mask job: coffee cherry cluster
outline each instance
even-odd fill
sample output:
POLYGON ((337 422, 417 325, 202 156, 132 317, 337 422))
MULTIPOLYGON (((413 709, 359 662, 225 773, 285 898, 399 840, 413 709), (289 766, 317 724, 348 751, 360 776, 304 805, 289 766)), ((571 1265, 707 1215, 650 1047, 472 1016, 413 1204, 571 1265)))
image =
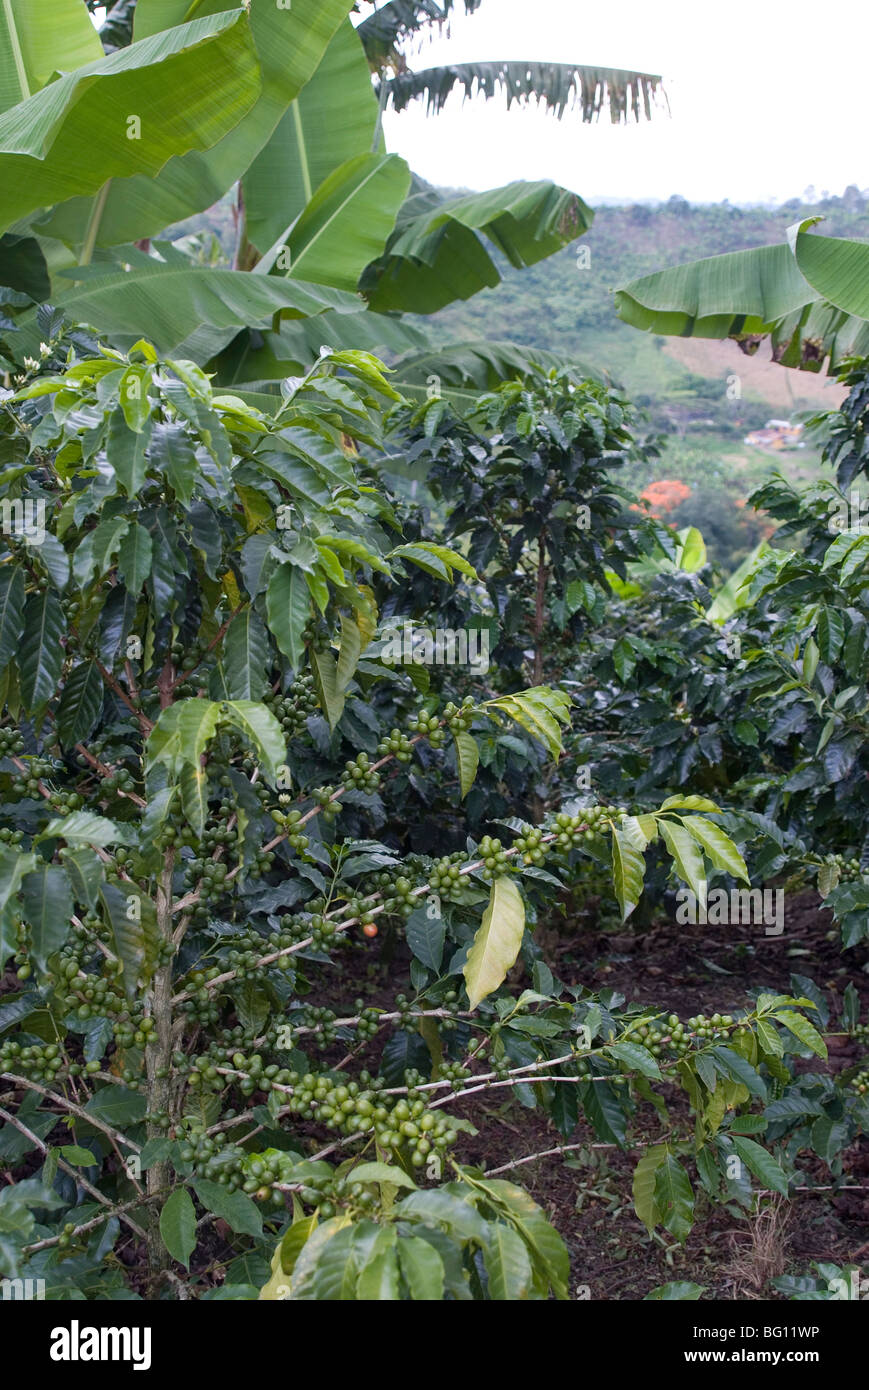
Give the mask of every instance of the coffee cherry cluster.
POLYGON ((395 1011, 398 1015, 397 1026, 400 1030, 407 1032, 415 1030, 418 1020, 417 1016, 419 1011, 415 1004, 403 993, 399 993, 394 997, 395 1011))
MULTIPOLYGON (((23 1045, 11 1039, 0 1042, 0 1071, 8 1071, 21 1074, 32 1080, 50 1084, 65 1065, 64 1058, 58 1043, 23 1045)), ((99 1063, 92 1064, 92 1070, 99 1070, 99 1063)))
POLYGON ((311 936, 313 947, 318 950, 328 950, 335 940, 338 933, 338 923, 321 912, 316 912, 308 915, 306 923, 303 918, 297 929, 301 931, 304 925, 304 934, 299 940, 311 936))
POLYGON ((849 1088, 857 1095, 862 1096, 869 1094, 869 1067, 864 1067, 852 1078, 849 1084, 849 1088))
POLYGON ((427 713, 424 709, 420 709, 414 717, 409 721, 409 728, 413 733, 420 734, 429 741, 432 748, 437 749, 443 747, 445 740, 445 731, 440 726, 440 722, 437 715, 427 713))
POLYGON ((7 757, 16 756, 22 753, 24 749, 24 737, 17 728, 8 727, 0 729, 0 757, 7 757))
POLYGON ((831 867, 838 870, 838 877, 840 882, 849 882, 861 880, 866 877, 869 872, 861 867, 860 860, 856 856, 849 857, 839 854, 830 854, 825 857, 825 863, 831 867))
POLYGON ((491 1071, 494 1072, 496 1078, 500 1080, 507 1079, 511 1071, 510 1059, 504 1053, 498 1054, 492 1052, 479 1054, 479 1061, 491 1071))
POLYGON ((382 757, 392 754, 399 763, 405 764, 411 761, 412 755, 412 745, 410 739, 399 728, 393 728, 388 737, 380 741, 377 746, 377 753, 382 757))
POLYGON ((648 1024, 641 1025, 632 1036, 656 1058, 663 1056, 670 1051, 684 1057, 691 1049, 691 1042, 683 1024, 675 1014, 670 1014, 666 1020, 654 1020, 648 1024))
POLYGON ((83 919, 81 928, 75 930, 59 953, 54 976, 54 1006, 61 1015, 74 1015, 82 1021, 92 1018, 106 1018, 113 1024, 116 1040, 123 1046, 128 1028, 133 1030, 128 1045, 132 1045, 138 1030, 135 1019, 141 1017, 141 1004, 136 1014, 130 1012, 121 983, 122 967, 120 962, 99 957, 98 974, 92 968, 94 960, 93 934, 103 928, 101 918, 88 913, 83 919))
POLYGON ((271 1201, 274 1206, 284 1205, 286 1199, 283 1193, 275 1188, 276 1184, 292 1184, 293 1172, 300 1162, 296 1153, 273 1149, 248 1155, 243 1158, 241 1166, 242 1177, 241 1190, 261 1202, 271 1201))
POLYGON ((348 895, 345 905, 345 910, 348 916, 365 918, 371 907, 370 899, 375 891, 381 893, 381 903, 386 915, 400 917, 406 919, 420 904, 420 896, 413 881, 401 870, 385 871, 373 877, 369 882, 376 882, 377 886, 369 895, 348 895))
POLYGON ((312 676, 302 676, 292 683, 285 695, 267 693, 264 701, 270 708, 288 737, 292 738, 305 731, 307 717, 317 711, 319 707, 312 676))
MULTIPOLYGON (((135 779, 131 771, 126 768, 122 767, 112 771, 107 775, 101 778, 100 785, 100 795, 112 796, 117 792, 129 792, 135 790, 135 779)), ((80 805, 84 802, 79 799, 80 805)))
POLYGON ((354 760, 345 762, 345 770, 342 776, 342 785, 349 790, 355 790, 370 794, 376 791, 380 784, 380 773, 371 768, 368 754, 362 751, 354 760))
POLYGON ((485 879, 492 880, 508 872, 510 867, 510 859, 500 840, 486 835, 480 841, 478 847, 478 853, 482 860, 481 874, 485 879))
MULTIPOLYGON (((290 956, 280 956, 268 966, 258 964, 263 957, 288 948, 301 938, 290 927, 283 927, 280 931, 271 933, 267 938, 253 931, 232 939, 225 957, 226 965, 236 973, 238 979, 255 978, 265 969, 272 968, 284 971, 291 971, 294 965, 290 956)), ((289 922, 295 919, 287 918, 289 922)))
POLYGON ((351 1215, 358 1214, 362 1216, 376 1210, 379 1204, 378 1197, 370 1187, 352 1180, 352 1171, 345 1177, 338 1177, 334 1174, 306 1177, 299 1193, 300 1200, 306 1205, 315 1206, 321 1219, 326 1220, 334 1216, 339 1209, 347 1209, 351 1215))
MULTIPOLYGON (((299 854, 303 855, 308 848, 310 841, 300 824, 302 813, 297 808, 286 812, 279 806, 270 812, 272 819, 279 828, 285 831, 288 842, 299 854)), ((283 797, 279 797, 279 802, 283 802, 283 797)))
POLYGON ((224 972, 218 966, 211 966, 206 969, 193 971, 186 983, 186 988, 190 991, 191 997, 183 1001, 179 1006, 182 1011, 190 1016, 191 1020, 201 1024, 213 1024, 218 1022, 219 1010, 215 990, 206 988, 206 984, 224 972))
POLYGON ((545 862, 547 846, 543 841, 544 830, 529 825, 524 828, 522 832, 513 843, 518 856, 525 865, 533 865, 540 866, 545 862))
POLYGON ((559 833, 555 842, 562 850, 582 843, 600 846, 607 832, 609 822, 613 821, 618 824, 627 814, 626 808, 612 805, 597 805, 584 808, 578 815, 567 817, 567 824, 563 818, 567 813, 559 813, 555 818, 553 828, 559 833))
POLYGON ((340 799, 334 799, 337 788, 330 786, 313 788, 312 795, 320 808, 319 812, 322 819, 327 825, 333 823, 341 813, 343 809, 340 799))
POLYGON ((380 1026, 380 1012, 377 1008, 365 1007, 363 998, 355 999, 354 1008, 359 1021, 354 1025, 359 1042, 367 1042, 372 1040, 378 1033, 380 1026))
POLYGON ((440 896, 447 897, 462 885, 463 877, 461 870, 462 866, 467 863, 467 855, 460 851, 451 855, 445 856, 435 861, 428 878, 428 883, 432 892, 440 896))
MULTIPOLYGON (((179 1134, 180 1145, 179 1158, 183 1163, 192 1165, 197 1175, 208 1179, 226 1187, 230 1192, 242 1189, 245 1181, 244 1165, 247 1155, 222 1132, 218 1131, 208 1134, 201 1124, 188 1119, 186 1131, 179 1134)), ((223 1116, 227 1119, 234 1118, 235 1111, 227 1110, 223 1116)))
POLYGON ((451 1083, 451 1089, 457 1093, 462 1090, 465 1080, 472 1075, 471 1068, 460 1061, 445 1061, 440 1065, 438 1074, 440 1079, 451 1083))
MULTIPOLYGON (((730 1014, 724 1015, 716 1013, 711 1016, 700 1014, 689 1019, 688 1026, 695 1037, 710 1040, 719 1039, 727 1036, 736 1023, 734 1019, 730 1014)), ((746 1031, 739 1025, 736 1029, 737 1035, 742 1031, 746 1031)))
POLYGON ((54 771, 54 765, 50 759, 35 757, 25 757, 25 767, 23 771, 16 770, 11 779, 13 789, 20 795, 35 798, 40 796, 40 781, 51 776, 54 771))
MULTIPOLYGON (((268 1093, 274 1087, 293 1087, 296 1073, 275 1063, 265 1063, 260 1052, 249 1056, 241 1052, 235 1052, 231 1059, 233 1068, 244 1074, 241 1079, 235 1078, 242 1095, 248 1097, 258 1090, 268 1093)), ((212 1069, 210 1064, 204 1074, 207 1081, 211 1079, 209 1074, 212 1069)), ((227 1083, 225 1078, 221 1082, 221 1087, 227 1083)))
POLYGON ((324 1006, 305 1006, 302 1010, 294 1013, 294 1021, 309 1030, 313 1035, 317 1044, 324 1051, 336 1041, 338 1033, 335 1023, 336 1015, 333 1011, 324 1006))
POLYGON ((476 714, 475 699, 471 696, 467 696, 462 702, 461 707, 457 706, 451 701, 443 708, 443 720, 452 733, 469 732, 476 714))

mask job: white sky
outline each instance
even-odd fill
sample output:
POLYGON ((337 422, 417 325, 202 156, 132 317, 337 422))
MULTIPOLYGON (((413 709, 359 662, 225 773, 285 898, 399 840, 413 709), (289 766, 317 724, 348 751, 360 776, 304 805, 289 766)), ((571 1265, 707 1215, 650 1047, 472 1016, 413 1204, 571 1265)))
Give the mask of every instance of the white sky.
POLYGON ((551 178, 587 198, 661 199, 677 193, 693 201, 779 201, 801 195, 808 186, 839 195, 849 183, 869 188, 869 141, 867 135, 866 39, 869 35, 867 0, 718 0, 497 0, 485 0, 478 14, 454 18, 451 39, 437 37, 412 56, 411 66, 425 67, 447 62, 516 59, 559 60, 661 73, 672 109, 649 124, 612 127, 608 118, 590 127, 567 114, 561 124, 533 109, 506 111, 498 100, 463 103, 455 94, 439 118, 426 118, 422 104, 385 120, 388 147, 407 158, 416 172, 436 184, 483 189, 518 179, 551 178))

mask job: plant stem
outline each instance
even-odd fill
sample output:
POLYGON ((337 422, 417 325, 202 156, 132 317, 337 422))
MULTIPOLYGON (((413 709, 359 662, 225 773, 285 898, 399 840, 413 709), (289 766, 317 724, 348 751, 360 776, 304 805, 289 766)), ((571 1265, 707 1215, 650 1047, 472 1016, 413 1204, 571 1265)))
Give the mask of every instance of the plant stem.
POLYGON ((547 574, 546 559, 546 535, 545 530, 540 533, 538 544, 539 551, 535 608, 534 639, 535 647, 533 679, 536 686, 543 683, 543 633, 545 625, 545 603, 547 574))
MULTIPOLYGON (((155 970, 150 993, 150 1012, 155 1024, 155 1030, 146 1052, 148 1108, 150 1114, 169 1111, 171 1100, 172 1022, 172 960, 155 970)), ((158 935, 161 944, 172 940, 171 906, 174 848, 167 851, 156 895, 156 915, 158 935)), ((162 1277, 167 1265, 167 1254, 160 1234, 158 1214, 153 1209, 150 1214, 147 1243, 149 1271, 153 1278, 162 1277)), ((147 1169, 147 1190, 150 1198, 169 1185, 170 1175, 168 1163, 160 1161, 147 1169)), ((148 1127, 148 1138, 165 1138, 165 1130, 151 1121, 148 1127)))
POLYGON ((372 142, 372 153, 377 153, 381 141, 383 117, 388 99, 388 83, 384 69, 380 76, 379 103, 378 114, 372 142))
POLYGON ((298 99, 292 103, 292 108, 298 151, 300 171, 306 205, 312 200, 313 192, 304 134, 298 99))
POLYGON ((108 179, 102 186, 93 203, 79 262, 79 266, 86 266, 91 263, 98 233, 112 180, 108 179))

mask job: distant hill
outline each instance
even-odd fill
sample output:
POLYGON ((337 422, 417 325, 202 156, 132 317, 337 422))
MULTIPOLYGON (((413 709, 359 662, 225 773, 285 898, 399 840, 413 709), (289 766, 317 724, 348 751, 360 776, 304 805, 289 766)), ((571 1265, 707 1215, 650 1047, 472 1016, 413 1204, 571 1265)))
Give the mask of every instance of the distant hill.
MULTIPOLYGON (((606 370, 644 413, 643 429, 662 438, 660 456, 650 450, 647 463, 633 467, 628 481, 639 489, 661 479, 677 479, 690 485, 692 495, 669 517, 678 525, 698 525, 708 540, 711 556, 726 569, 732 569, 766 531, 765 522, 743 506, 747 495, 776 468, 800 482, 817 476, 820 466, 817 446, 777 455, 743 443, 745 436, 772 417, 788 418, 799 412, 835 408, 845 392, 828 376, 790 370, 771 362, 767 344, 749 358, 733 342, 668 338, 642 333, 618 321, 613 306, 613 289, 636 277, 685 261, 781 242, 788 225, 807 216, 822 214, 825 234, 869 239, 869 195, 852 186, 843 195, 812 203, 793 201, 775 208, 691 204, 676 195, 661 205, 597 206, 592 229, 571 248, 520 272, 505 264, 501 285, 418 321, 433 343, 445 344, 477 339, 510 340, 530 348, 544 348, 606 370)), ((215 208, 170 231, 171 237, 190 232, 214 234, 216 242, 204 255, 229 263, 235 243, 231 200, 228 195, 215 208)))
POLYGON ((691 496, 667 517, 678 525, 698 525, 708 540, 710 556, 730 570, 767 531, 765 521, 743 505, 751 490, 777 469, 796 482, 814 479, 821 469, 818 446, 778 454, 744 444, 744 437, 772 417, 789 418, 801 412, 836 408, 845 390, 828 376, 790 370, 771 362, 767 343, 751 358, 732 341, 668 338, 639 332, 616 319, 612 291, 632 279, 685 261, 781 242, 788 225, 806 216, 822 214, 825 234, 869 239, 869 197, 852 188, 842 196, 811 205, 795 201, 774 209, 692 204, 676 196, 660 206, 597 207, 592 229, 571 248, 523 271, 505 265, 501 285, 448 308, 422 324, 439 344, 482 338, 509 339, 530 348, 543 348, 606 370, 644 412, 646 429, 661 437, 661 452, 631 470, 630 482, 639 488, 662 479, 677 479, 691 486, 691 496))
POLYGON ((763 354, 748 360, 735 344, 716 344, 700 340, 667 340, 640 333, 617 320, 613 306, 613 290, 631 279, 682 262, 780 242, 789 224, 805 216, 825 215, 824 234, 869 238, 869 198, 854 188, 841 197, 810 205, 795 200, 774 210, 736 207, 729 204, 693 205, 676 196, 656 209, 645 204, 597 208, 591 230, 568 250, 521 272, 506 266, 501 286, 443 310, 429 326, 440 343, 482 337, 507 338, 530 347, 545 348, 605 367, 635 396, 657 412, 663 396, 674 410, 657 422, 664 425, 691 410, 684 392, 697 392, 701 403, 715 399, 691 377, 720 381, 723 397, 727 376, 736 371, 742 378, 743 397, 763 408, 793 409, 830 405, 835 394, 823 377, 789 371, 764 362, 763 354))

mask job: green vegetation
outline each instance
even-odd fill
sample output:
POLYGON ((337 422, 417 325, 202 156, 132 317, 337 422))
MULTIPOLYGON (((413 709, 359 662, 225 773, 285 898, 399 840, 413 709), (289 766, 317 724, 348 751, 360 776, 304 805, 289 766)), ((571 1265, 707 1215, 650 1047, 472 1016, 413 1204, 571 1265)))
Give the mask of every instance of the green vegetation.
MULTIPOLYGON (((731 225, 732 209, 614 210, 596 222, 581 197, 544 181, 467 195, 428 189, 380 139, 382 110, 422 97, 437 111, 451 84, 621 119, 651 115, 656 77, 548 64, 407 71, 401 46, 454 7, 446 0, 397 0, 379 9, 345 0, 205 0, 118 0, 97 37, 81 0, 55 0, 53 26, 8 0, 0 45, 0 162, 7 196, 0 255, 0 1161, 0 1278, 39 1282, 50 1301, 567 1301, 574 1290, 570 1223, 608 1160, 624 1160, 613 1220, 661 1265, 631 1292, 654 1301, 701 1297, 697 1258, 688 1245, 718 1219, 748 1233, 786 1202, 837 1196, 869 1125, 862 964, 869 942, 868 534, 845 510, 869 475, 869 356, 851 356, 869 324, 867 245, 795 225, 787 242, 669 271, 650 266, 649 227, 703 226, 704 250, 731 225), (845 403, 823 420, 807 485, 746 466, 739 485, 759 484, 734 522, 728 449, 765 410, 665 355, 663 333, 770 338, 790 367, 838 366, 845 403), (644 970, 629 994, 595 975, 599 951, 653 939, 655 918, 675 917, 676 929, 720 929, 730 948, 726 1002, 707 973, 691 998, 662 1001, 644 970), (759 942, 785 937, 795 897, 829 908, 838 969, 755 977, 759 942), (577 1175, 567 1212, 513 1181, 551 1157, 577 1175), (488 286, 486 334, 453 348, 488 286), (609 347, 646 385, 614 386, 609 347), (661 476, 675 431, 688 478, 661 476), (616 269, 635 277, 619 290, 620 325, 605 308, 616 269), (522 338, 545 319, 556 299, 547 343, 522 338), (412 316, 437 317, 427 346, 412 316)), ((793 1297, 851 1297, 853 1264, 813 1247, 815 1275, 764 1273, 758 1288, 793 1297)))

